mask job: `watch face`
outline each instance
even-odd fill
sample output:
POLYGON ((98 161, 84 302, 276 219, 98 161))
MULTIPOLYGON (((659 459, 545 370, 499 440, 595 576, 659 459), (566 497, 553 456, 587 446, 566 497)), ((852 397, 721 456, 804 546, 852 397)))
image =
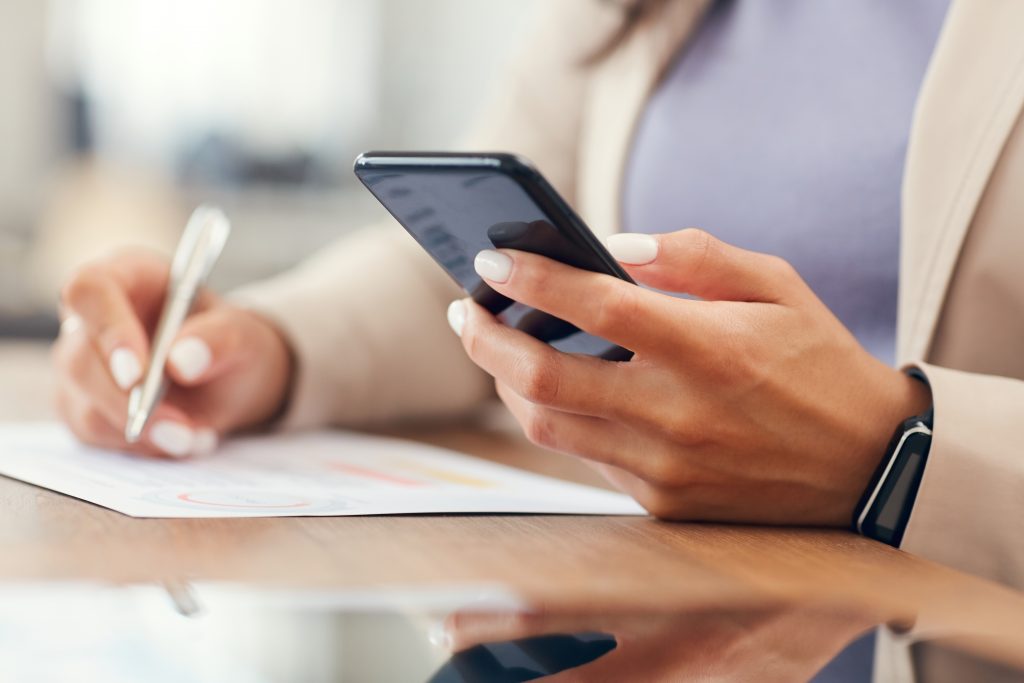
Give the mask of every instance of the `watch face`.
POLYGON ((923 473, 925 461, 931 441, 930 433, 922 431, 915 431, 906 435, 889 472, 879 489, 877 497, 862 526, 863 533, 868 536, 895 546, 899 545, 910 516, 923 473))

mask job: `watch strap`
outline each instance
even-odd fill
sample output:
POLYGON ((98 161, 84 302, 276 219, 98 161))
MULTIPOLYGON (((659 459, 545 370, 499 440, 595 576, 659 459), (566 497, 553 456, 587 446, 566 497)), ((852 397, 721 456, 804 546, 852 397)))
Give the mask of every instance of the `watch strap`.
MULTIPOLYGON (((860 534, 899 547, 910 518, 923 475, 932 440, 933 407, 924 414, 908 419, 897 428, 886 450, 886 455, 876 469, 855 510, 853 518, 853 529, 860 534)), ((920 371, 914 369, 907 373, 921 381, 926 381, 920 371)))

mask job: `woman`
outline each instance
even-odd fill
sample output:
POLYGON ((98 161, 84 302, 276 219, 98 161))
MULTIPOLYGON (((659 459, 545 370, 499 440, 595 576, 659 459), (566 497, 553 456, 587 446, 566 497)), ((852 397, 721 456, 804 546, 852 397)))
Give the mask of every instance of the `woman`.
MULTIPOLYGON (((211 450, 224 433, 269 422, 292 427, 459 414, 474 407, 497 386, 498 393, 535 442, 585 457, 655 514, 664 517, 846 526, 897 425, 934 407, 932 446, 902 548, 1021 588, 1024 582, 1024 467, 1014 429, 1024 419, 1024 281, 1016 271, 1024 245, 1024 40, 1024 3, 926 0, 905 3, 649 1, 630 5, 574 0, 554 3, 468 148, 511 150, 532 159, 598 233, 663 231, 699 222, 708 230, 613 236, 608 247, 638 281, 658 289, 696 295, 702 302, 645 291, 519 252, 483 252, 477 270, 495 289, 637 351, 628 365, 565 356, 505 327, 460 296, 408 237, 391 226, 364 231, 275 280, 253 286, 227 302, 208 295, 175 346, 169 369, 175 383, 142 448, 175 457, 211 450), (919 370, 923 382, 888 366, 892 360, 919 370), (443 322, 445 308, 462 348, 443 322)), ((56 347, 62 413, 80 439, 120 449, 127 393, 145 365, 147 333, 165 287, 166 263, 152 256, 124 253, 83 269, 66 286, 62 305, 82 330, 62 335, 56 347)))

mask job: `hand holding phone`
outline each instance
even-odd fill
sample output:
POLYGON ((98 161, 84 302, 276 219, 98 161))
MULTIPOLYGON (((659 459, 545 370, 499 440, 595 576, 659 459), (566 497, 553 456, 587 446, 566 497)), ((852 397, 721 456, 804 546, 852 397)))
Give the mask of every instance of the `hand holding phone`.
POLYGON ((494 291, 474 273, 473 260, 478 251, 497 247, 531 252, 586 270, 603 273, 632 282, 586 225, 531 164, 518 156, 501 153, 445 153, 369 152, 356 158, 354 173, 390 213, 474 300, 509 324, 568 353, 581 353, 613 360, 629 360, 632 352, 584 332, 562 320, 510 300, 494 291))

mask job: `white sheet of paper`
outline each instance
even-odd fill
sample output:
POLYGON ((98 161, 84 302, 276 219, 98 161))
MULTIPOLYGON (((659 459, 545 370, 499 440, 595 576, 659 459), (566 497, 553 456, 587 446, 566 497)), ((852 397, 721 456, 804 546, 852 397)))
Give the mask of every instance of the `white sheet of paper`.
POLYGON ((135 517, 180 518, 373 515, 428 513, 521 513, 643 515, 643 508, 625 495, 550 478, 419 443, 339 431, 248 437, 227 441, 215 455, 201 460, 171 461, 83 447, 60 425, 49 423, 0 425, 0 474, 73 496, 135 517))

